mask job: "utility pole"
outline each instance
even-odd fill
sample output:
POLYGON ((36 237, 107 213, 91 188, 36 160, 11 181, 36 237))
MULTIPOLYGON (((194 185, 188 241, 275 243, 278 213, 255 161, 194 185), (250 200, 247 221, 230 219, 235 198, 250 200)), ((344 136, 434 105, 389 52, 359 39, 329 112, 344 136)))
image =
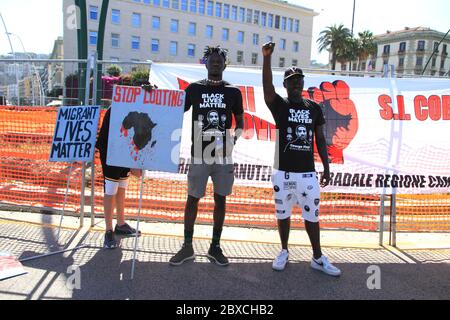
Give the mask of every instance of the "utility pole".
MULTIPOLYGON (((20 104, 20 90, 19 86, 18 67, 17 65, 14 61, 15 72, 17 89, 17 106, 21 105, 20 104)), ((16 55, 14 51, 10 37, 10 34, 7 29, 6 24, 0 12, 0 17, 3 23, 6 35, 7 35, 10 46, 13 56, 14 59, 16 59, 16 55)))

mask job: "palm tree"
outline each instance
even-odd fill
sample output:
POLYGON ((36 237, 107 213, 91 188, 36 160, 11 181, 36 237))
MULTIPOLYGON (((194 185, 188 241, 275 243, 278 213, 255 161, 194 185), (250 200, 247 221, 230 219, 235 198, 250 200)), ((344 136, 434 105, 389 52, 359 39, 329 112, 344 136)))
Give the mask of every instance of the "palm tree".
POLYGON ((361 62, 367 60, 369 56, 375 54, 377 49, 376 45, 374 41, 374 37, 372 32, 368 30, 358 33, 359 38, 358 41, 357 57, 358 59, 358 69, 360 72, 361 66, 361 62))
POLYGON ((348 43, 348 39, 352 37, 350 30, 342 25, 337 26, 335 25, 328 27, 320 33, 320 36, 317 42, 319 45, 319 52, 322 52, 324 50, 328 50, 331 54, 332 70, 335 70, 338 52, 344 52, 346 47, 348 43))
POLYGON ((336 53, 336 60, 342 65, 347 64, 345 63, 350 62, 350 65, 348 70, 351 71, 352 67, 351 62, 356 60, 357 59, 358 47, 358 40, 352 37, 346 39, 342 47, 343 48, 338 49, 336 53))

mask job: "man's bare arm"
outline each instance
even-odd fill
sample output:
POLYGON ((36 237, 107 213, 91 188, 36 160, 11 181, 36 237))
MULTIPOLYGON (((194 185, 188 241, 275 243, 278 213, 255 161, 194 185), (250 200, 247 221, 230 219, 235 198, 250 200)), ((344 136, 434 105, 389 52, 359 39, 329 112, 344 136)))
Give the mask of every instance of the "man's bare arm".
POLYGON ((276 96, 275 89, 273 83, 273 78, 271 66, 271 58, 275 45, 276 44, 272 42, 268 42, 263 45, 262 50, 264 60, 263 61, 263 84, 264 98, 267 105, 269 105, 275 100, 276 96))

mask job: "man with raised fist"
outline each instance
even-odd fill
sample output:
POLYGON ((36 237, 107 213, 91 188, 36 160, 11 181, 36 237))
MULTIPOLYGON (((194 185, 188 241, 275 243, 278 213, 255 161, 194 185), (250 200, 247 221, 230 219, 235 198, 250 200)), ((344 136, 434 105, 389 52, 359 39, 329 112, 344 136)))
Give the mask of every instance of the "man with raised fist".
POLYGON ((290 228, 290 219, 293 206, 299 204, 302 210, 302 215, 305 221, 305 227, 311 242, 313 251, 313 257, 311 261, 311 267, 333 276, 339 276, 342 272, 329 262, 328 258, 322 254, 320 242, 319 210, 320 200, 320 189, 315 170, 314 159, 314 140, 316 140, 317 147, 324 169, 321 179, 321 187, 329 185, 330 175, 327 147, 324 132, 325 121, 320 105, 310 100, 302 98, 304 83, 304 76, 302 70, 296 67, 291 67, 285 71, 283 84, 287 91, 288 97, 284 99, 275 92, 271 67, 271 58, 276 43, 270 42, 263 45, 262 50, 264 59, 263 66, 263 81, 264 99, 274 118, 277 129, 277 133, 274 171, 272 177, 278 229, 282 246, 282 250, 273 262, 272 269, 279 271, 284 270, 289 258, 288 243, 290 228))

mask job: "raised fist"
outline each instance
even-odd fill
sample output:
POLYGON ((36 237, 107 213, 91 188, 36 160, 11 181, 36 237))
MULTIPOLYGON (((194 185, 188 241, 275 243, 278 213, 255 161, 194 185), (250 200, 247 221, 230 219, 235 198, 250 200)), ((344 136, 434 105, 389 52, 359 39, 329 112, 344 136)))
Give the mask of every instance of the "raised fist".
POLYGON ((350 98, 350 89, 346 82, 338 80, 332 83, 328 82, 324 82, 320 85, 320 89, 315 87, 309 87, 308 92, 309 98, 317 103, 321 104, 326 122, 325 128, 325 135, 330 163, 336 163, 340 164, 344 163, 343 151, 350 143, 356 135, 358 128, 358 118, 356 108, 353 102, 350 98))
POLYGON ((267 42, 262 46, 262 50, 263 56, 271 56, 273 52, 275 47, 275 43, 273 42, 267 42))

